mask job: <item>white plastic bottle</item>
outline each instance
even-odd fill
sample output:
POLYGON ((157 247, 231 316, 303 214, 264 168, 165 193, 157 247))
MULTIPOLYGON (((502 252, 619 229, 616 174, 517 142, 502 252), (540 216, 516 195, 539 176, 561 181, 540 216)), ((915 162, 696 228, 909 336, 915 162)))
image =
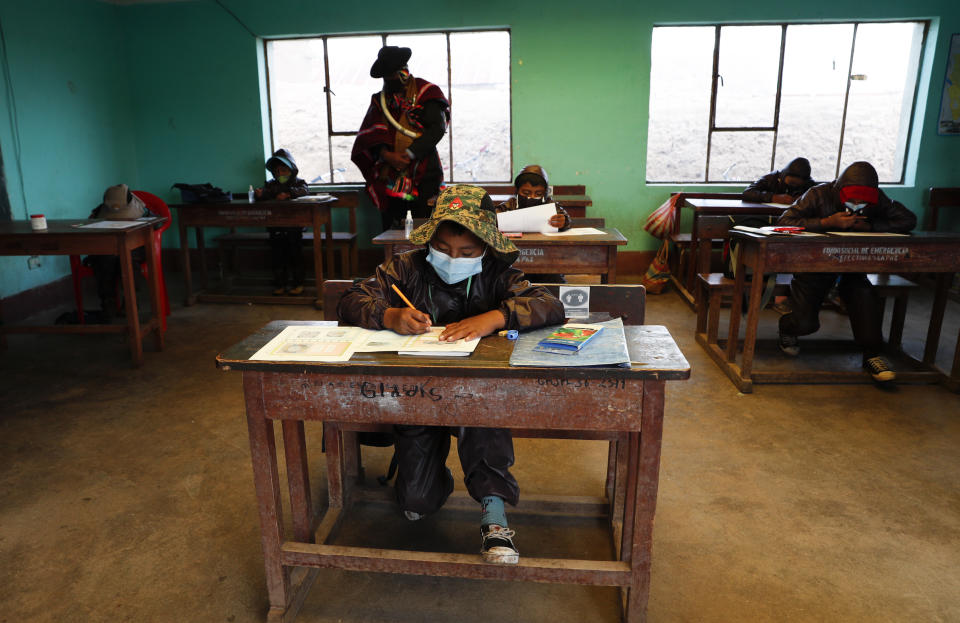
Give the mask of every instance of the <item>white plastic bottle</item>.
POLYGON ((408 239, 413 229, 413 221, 412 214, 409 209, 406 214, 405 223, 405 237, 408 239))
POLYGON ((250 185, 248 191, 248 202, 250 203, 254 203, 255 199, 255 195, 254 190, 252 185, 250 185))

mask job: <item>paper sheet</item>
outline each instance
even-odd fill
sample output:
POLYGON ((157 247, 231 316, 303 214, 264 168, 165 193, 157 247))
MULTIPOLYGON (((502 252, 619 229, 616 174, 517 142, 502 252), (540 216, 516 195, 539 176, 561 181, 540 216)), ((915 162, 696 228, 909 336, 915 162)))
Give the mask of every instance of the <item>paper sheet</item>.
POLYGON ((763 206, 764 205, 777 208, 784 208, 784 209, 788 208, 788 207, 793 204, 787 204, 768 202, 763 203, 763 206))
POLYGON ((858 237, 862 236, 895 237, 901 237, 908 236, 910 234, 889 232, 866 232, 844 231, 827 231, 826 234, 833 236, 847 236, 858 237))
POLYGON ((589 227, 585 227, 581 228, 574 228, 561 232, 543 232, 544 235, 553 236, 573 236, 596 235, 603 235, 604 232, 595 228, 589 227))
POLYGON ((557 228, 551 227, 548 223, 550 218, 557 213, 555 203, 541 205, 504 212, 497 214, 498 228, 505 232, 537 232, 542 233, 557 232, 557 228))
POLYGON ((336 362, 349 360, 355 350, 358 340, 362 338, 362 329, 354 327, 338 327, 333 320, 328 323, 321 324, 288 326, 250 358, 250 360, 320 362, 336 362))
POLYGON ((427 333, 418 335, 401 335, 389 330, 376 331, 372 330, 360 329, 361 333, 358 337, 358 343, 353 352, 395 352, 406 355, 437 356, 467 356, 474 351, 480 339, 466 341, 461 339, 454 342, 440 342, 438 337, 446 327, 440 326, 434 326, 427 333))
POLYGON ((86 224, 79 225, 74 225, 75 227, 80 228, 111 229, 126 229, 141 224, 138 220, 112 220, 108 221, 98 221, 86 224))

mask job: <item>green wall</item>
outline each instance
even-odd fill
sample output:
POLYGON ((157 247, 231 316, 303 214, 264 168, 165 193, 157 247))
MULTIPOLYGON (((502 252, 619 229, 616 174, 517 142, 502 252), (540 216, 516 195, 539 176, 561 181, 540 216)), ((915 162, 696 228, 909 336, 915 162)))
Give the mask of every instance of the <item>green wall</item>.
MULTIPOLYGON (((590 3, 568 0, 546 4, 494 1, 482 3, 390 2, 320 3, 303 0, 223 0, 257 36, 451 28, 508 27, 512 29, 514 163, 544 163, 556 182, 585 184, 595 203, 589 214, 603 216, 630 239, 629 250, 653 250, 657 242, 641 230, 644 217, 680 186, 648 186, 644 183, 651 27, 656 24, 788 20, 931 19, 910 153, 917 163, 915 178, 886 192, 922 215, 928 186, 960 186, 960 137, 937 137, 935 129, 950 33, 960 32, 960 3, 937 0, 917 0, 909 5, 886 0, 865 4, 851 0, 812 0, 801 5, 753 1, 738 3, 602 0, 590 3)), ((2 12, 21 115, 21 135, 25 146, 24 171, 28 181, 45 178, 54 164, 40 156, 67 160, 61 148, 83 156, 82 168, 57 181, 70 196, 94 199, 117 176, 168 199, 177 198, 169 189, 171 183, 209 181, 233 191, 262 180, 264 152, 257 40, 213 1, 154 3, 116 8, 91 1, 49 1, 2 12), (107 69, 120 40, 130 98, 109 99, 98 89, 80 89, 79 97, 63 87, 67 80, 107 83, 115 73, 107 69), (31 73, 28 53, 49 43, 49 62, 31 73), (39 4, 51 8, 42 23, 31 25, 28 14, 39 4), (59 38, 64 34, 86 44, 78 51, 59 38), (66 134, 98 137, 80 144, 63 138, 66 134), (45 115, 25 110, 42 101, 45 115), (26 158, 27 142, 33 144, 35 157, 26 158)), ((1 264, 0 297, 37 283, 8 275, 8 265, 1 264)), ((378 217, 368 205, 361 210, 361 240, 377 233, 378 217)), ((13 175, 9 136, 0 133, 8 179, 13 175)), ((59 217, 84 211, 91 200, 83 200, 83 209, 45 210, 59 217)), ((23 218, 22 200, 13 198, 15 218, 23 218)), ((176 245, 175 230, 169 231, 165 244, 176 245)), ((686 190, 708 190, 704 185, 689 185, 686 190)))
MULTIPOLYGON (((13 218, 21 221, 28 213, 43 213, 49 218, 85 218, 99 202, 105 187, 123 181, 135 186, 138 182, 133 120, 121 10, 112 5, 92 1, 58 0, 38 0, 30 2, 5 2, 0 5, 0 17, 6 41, 7 56, 19 125, 23 187, 19 181, 8 97, 0 95, 0 140, 13 218)), ((67 257, 46 256, 38 269, 28 271, 25 257, 0 257, 0 298, 52 281, 70 273, 67 257)), ((7 85, 0 73, 4 94, 7 85)))

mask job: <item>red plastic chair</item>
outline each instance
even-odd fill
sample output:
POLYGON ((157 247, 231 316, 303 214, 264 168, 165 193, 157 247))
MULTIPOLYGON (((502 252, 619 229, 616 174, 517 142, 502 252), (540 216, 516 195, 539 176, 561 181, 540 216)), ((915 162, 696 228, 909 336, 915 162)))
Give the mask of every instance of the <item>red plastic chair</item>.
MULTIPOLYGON (((160 228, 153 230, 153 242, 151 251, 154 255, 156 264, 160 270, 159 276, 160 286, 160 296, 162 309, 161 320, 161 328, 165 332, 167 328, 166 318, 171 312, 161 261, 161 241, 163 232, 170 227, 172 221, 169 208, 165 202, 154 194, 144 191, 135 190, 131 192, 143 201, 150 212, 158 216, 166 217, 166 221, 160 228)), ((82 264, 80 256, 71 255, 70 260, 75 300, 79 323, 84 325, 82 278, 94 276, 93 269, 82 264)), ((147 261, 140 261, 138 266, 144 279, 149 279, 147 261)), ((118 296, 118 307, 121 300, 118 296)))

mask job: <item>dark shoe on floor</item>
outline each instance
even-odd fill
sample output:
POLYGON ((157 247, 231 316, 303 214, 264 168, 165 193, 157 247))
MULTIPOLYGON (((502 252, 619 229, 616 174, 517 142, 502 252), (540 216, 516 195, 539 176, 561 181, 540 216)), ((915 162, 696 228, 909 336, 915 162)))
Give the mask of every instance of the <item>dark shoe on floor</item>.
POLYGON ((403 511, 404 516, 407 520, 412 521, 417 521, 423 518, 426 515, 412 511, 403 511))
POLYGON ((875 356, 865 360, 863 366, 871 375, 874 380, 878 382, 889 382, 895 380, 896 376, 889 363, 883 356, 875 356))
POLYGON ((299 296, 304 292, 304 285, 299 285, 291 288, 286 292, 290 295, 299 296))
POLYGON ((516 531, 494 524, 482 526, 482 545, 481 552, 484 562, 495 564, 517 564, 519 560, 519 553, 512 540, 516 531))
POLYGON ((788 356, 795 357, 799 355, 800 350, 798 337, 784 334, 781 332, 778 339, 778 345, 781 351, 788 356))
POLYGON ((773 311, 782 316, 791 313, 792 309, 789 304, 790 303, 782 302, 780 303, 774 303, 772 306, 773 311))

